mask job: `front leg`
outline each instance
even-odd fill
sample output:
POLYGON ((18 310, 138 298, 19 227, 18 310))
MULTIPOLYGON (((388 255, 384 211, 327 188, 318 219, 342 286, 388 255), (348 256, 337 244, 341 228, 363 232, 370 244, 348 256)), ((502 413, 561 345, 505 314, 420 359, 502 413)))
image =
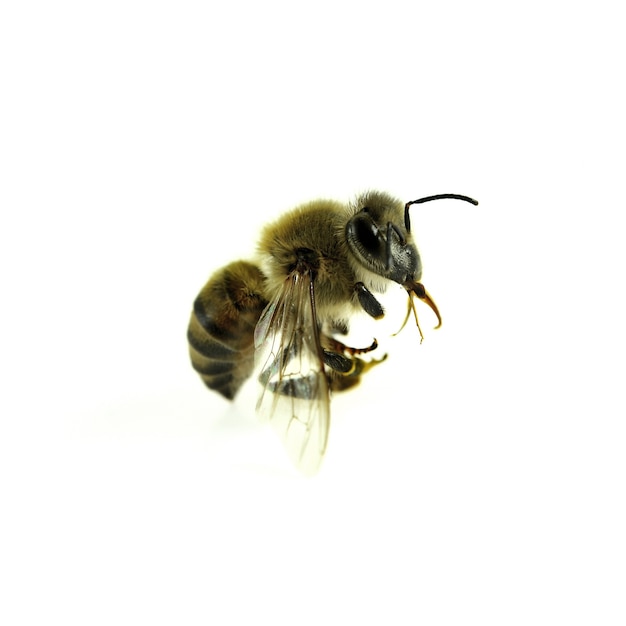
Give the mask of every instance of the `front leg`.
POLYGON ((384 315, 384 310, 382 306, 375 297, 365 286, 362 282, 358 282, 354 285, 354 289, 357 295, 360 304, 367 313, 375 319, 381 319, 384 315))

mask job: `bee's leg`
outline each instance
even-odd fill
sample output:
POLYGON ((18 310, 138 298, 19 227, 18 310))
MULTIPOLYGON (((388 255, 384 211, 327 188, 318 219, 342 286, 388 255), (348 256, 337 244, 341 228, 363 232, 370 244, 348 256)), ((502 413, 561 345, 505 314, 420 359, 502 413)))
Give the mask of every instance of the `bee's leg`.
POLYGON ((322 342, 323 346, 333 352, 346 353, 351 355, 368 353, 374 350, 378 347, 378 343, 376 339, 373 340, 372 344, 364 348, 356 348, 348 346, 345 344, 332 337, 324 335, 322 338, 322 342))
POLYGON ((366 361, 357 357, 351 358, 351 369, 345 372, 333 370, 329 373, 329 381, 331 390, 336 391, 342 391, 353 387, 359 384, 362 375, 378 364, 384 361, 387 357, 386 353, 382 358, 366 361))
POLYGON ((371 316, 376 319, 381 319, 384 315, 384 310, 382 306, 375 297, 365 286, 362 282, 358 282, 354 285, 354 289, 357 295, 360 304, 365 311, 371 316))
POLYGON ((375 365, 385 360, 387 355, 385 355, 380 359, 364 360, 354 355, 367 353, 376 349, 378 344, 375 338, 372 344, 364 348, 354 348, 346 345, 334 338, 322 334, 323 356, 324 362, 329 369, 329 382, 332 390, 339 391, 350 388, 358 384, 361 376, 375 365))

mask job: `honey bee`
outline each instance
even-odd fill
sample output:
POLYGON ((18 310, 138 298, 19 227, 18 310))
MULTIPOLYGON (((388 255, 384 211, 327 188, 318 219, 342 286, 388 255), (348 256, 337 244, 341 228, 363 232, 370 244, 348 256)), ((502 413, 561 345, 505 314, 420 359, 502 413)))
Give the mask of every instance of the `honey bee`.
POLYGON ((318 200, 299 206, 262 230, 256 261, 235 261, 214 273, 195 300, 187 334, 192 365, 207 386, 231 400, 256 368, 261 389, 256 409, 278 428, 293 461, 306 474, 315 474, 326 452, 330 422, 330 393, 354 387, 368 370, 386 358, 371 358, 378 341, 360 349, 346 345, 338 338, 348 333, 351 318, 361 312, 379 320, 386 312, 376 296, 395 283, 401 285, 409 295, 403 329, 412 312, 422 338, 414 299, 421 300, 431 308, 441 325, 441 314, 421 282, 422 263, 412 236, 409 210, 412 205, 440 199, 458 199, 477 205, 477 201, 460 194, 441 194, 403 203, 385 193, 370 191, 348 205, 328 200, 318 200))

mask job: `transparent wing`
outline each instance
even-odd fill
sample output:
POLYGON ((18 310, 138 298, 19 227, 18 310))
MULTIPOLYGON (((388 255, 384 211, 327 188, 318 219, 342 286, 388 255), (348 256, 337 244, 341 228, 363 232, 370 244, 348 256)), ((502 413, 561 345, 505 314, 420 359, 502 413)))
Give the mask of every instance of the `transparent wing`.
POLYGON ((255 337, 257 368, 261 391, 257 407, 259 414, 270 421, 281 437, 291 458, 303 473, 310 475, 317 471, 326 450, 330 421, 329 386, 323 363, 315 307, 314 282, 309 273, 302 274, 294 272, 286 282, 283 291, 264 311, 257 325, 255 337))

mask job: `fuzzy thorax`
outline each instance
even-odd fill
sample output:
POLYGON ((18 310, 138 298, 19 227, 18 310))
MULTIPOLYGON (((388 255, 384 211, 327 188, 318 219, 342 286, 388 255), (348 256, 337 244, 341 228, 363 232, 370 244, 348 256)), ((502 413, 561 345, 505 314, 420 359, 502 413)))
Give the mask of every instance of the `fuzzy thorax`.
POLYGON ((298 207, 263 229, 258 248, 259 264, 267 279, 267 296, 271 300, 279 296, 287 279, 296 271, 311 272, 315 280, 315 294, 317 311, 321 318, 341 319, 358 307, 354 294, 354 284, 358 279, 349 260, 350 253, 344 235, 346 220, 349 215, 347 206, 334 201, 318 200, 298 207))

